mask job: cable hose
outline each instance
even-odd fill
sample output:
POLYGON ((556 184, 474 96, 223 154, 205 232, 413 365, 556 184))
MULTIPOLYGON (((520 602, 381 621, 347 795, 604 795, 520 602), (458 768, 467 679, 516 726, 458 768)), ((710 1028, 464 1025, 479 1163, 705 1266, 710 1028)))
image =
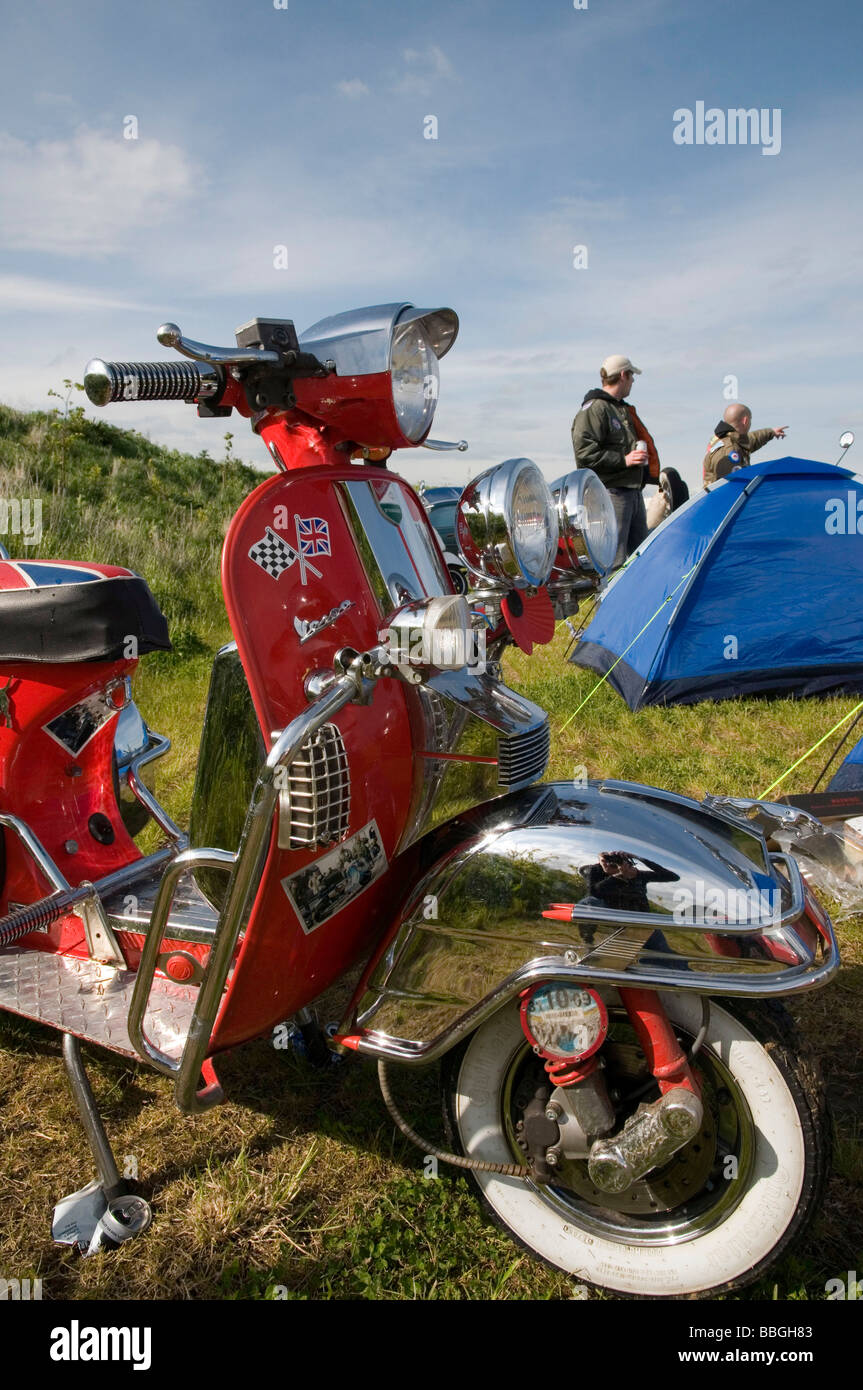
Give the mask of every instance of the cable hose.
POLYGON ((515 1164, 511 1165, 497 1164, 474 1159, 444 1151, 429 1143, 415 1132, 401 1115, 395 1103, 389 1086, 386 1062, 382 1059, 378 1060, 378 1076, 381 1092, 389 1114, 400 1131, 424 1153, 441 1161, 457 1167, 476 1171, 496 1173, 513 1177, 526 1178, 530 1176, 530 1169, 515 1164))

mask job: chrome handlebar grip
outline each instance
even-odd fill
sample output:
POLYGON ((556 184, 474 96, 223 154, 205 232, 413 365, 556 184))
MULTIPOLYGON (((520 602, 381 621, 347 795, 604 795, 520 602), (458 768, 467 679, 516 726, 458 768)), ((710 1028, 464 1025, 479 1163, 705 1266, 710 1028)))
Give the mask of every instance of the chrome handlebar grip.
POLYGON ((182 400, 186 401, 209 398, 220 393, 224 384, 224 373, 216 367, 189 363, 159 362, 107 362, 101 359, 92 359, 85 368, 84 387, 88 398, 94 405, 101 406, 120 401, 182 400))

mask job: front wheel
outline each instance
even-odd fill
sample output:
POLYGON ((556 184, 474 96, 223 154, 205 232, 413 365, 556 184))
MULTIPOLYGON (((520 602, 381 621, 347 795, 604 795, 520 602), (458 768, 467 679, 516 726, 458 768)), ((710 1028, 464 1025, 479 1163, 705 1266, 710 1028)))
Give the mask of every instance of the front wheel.
POLYGON ((689 490, 687 485, 681 477, 676 469, 669 467, 660 472, 658 483, 660 490, 665 497, 670 512, 672 512, 689 500, 689 490))
MULTIPOLYGON (((582 1281, 625 1295, 662 1297, 713 1296, 750 1284, 800 1235, 817 1208, 826 1174, 830 1140, 822 1094, 812 1067, 801 1058, 780 1012, 767 1007, 711 1005, 708 1033, 696 1060, 705 1105, 702 1131, 668 1163, 614 1198, 597 1190, 589 1179, 586 1162, 569 1160, 560 1165, 551 1186, 481 1172, 472 1174, 494 1219, 531 1253, 582 1281)), ((516 1124, 544 1075, 521 1030, 517 1006, 508 1006, 489 1019, 449 1061, 444 1073, 445 1116, 452 1141, 467 1155, 499 1163, 525 1162, 516 1142, 516 1124)), ((610 1009, 611 1028, 603 1052, 609 1089, 621 1098, 643 1092, 649 1073, 623 1008, 610 1009)), ((689 1049, 701 1023, 701 1001, 698 997, 664 995, 664 1005, 684 1048, 689 1049)))

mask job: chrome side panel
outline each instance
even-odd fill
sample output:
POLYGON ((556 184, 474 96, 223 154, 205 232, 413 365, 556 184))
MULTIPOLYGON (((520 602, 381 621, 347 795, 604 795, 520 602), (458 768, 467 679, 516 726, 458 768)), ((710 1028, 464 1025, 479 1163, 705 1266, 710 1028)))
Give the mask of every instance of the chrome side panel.
MULTIPOLYGON (((190 844, 209 845, 233 852, 237 850, 254 786, 262 763, 266 757, 266 749, 236 645, 232 642, 221 649, 214 659, 199 753, 190 820, 190 844)), ((199 868, 196 874, 199 888, 218 909, 222 906, 226 889, 226 877, 222 872, 199 868)))
POLYGON ((417 734, 423 761, 422 797, 408 824, 400 850, 455 817, 506 793, 529 787, 542 776, 548 763, 550 735, 547 715, 540 708, 508 688, 488 671, 479 673, 464 669, 435 676, 414 691, 422 715, 422 728, 417 734))
POLYGON ((761 833, 708 812, 699 803, 647 788, 612 783, 558 784, 535 787, 492 804, 429 840, 435 861, 407 908, 402 923, 358 990, 341 1033, 359 1038, 358 1050, 420 1061, 437 1056, 533 979, 553 977, 608 984, 758 996, 789 993, 826 981, 838 967, 838 952, 828 924, 828 939, 813 947, 814 932, 795 929, 805 899, 796 866, 775 867, 761 833), (615 880, 599 863, 609 855, 630 855, 636 869, 632 878, 615 880), (697 910, 720 901, 732 906, 725 919, 697 910), (543 916, 544 912, 566 903, 565 921, 543 916), (690 915, 679 908, 689 900, 696 909, 690 915))

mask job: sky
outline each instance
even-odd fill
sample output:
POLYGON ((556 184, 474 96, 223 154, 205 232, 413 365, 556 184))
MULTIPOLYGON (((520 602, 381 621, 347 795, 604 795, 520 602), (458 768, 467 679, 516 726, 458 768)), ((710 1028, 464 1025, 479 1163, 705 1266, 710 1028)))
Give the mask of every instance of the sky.
MULTIPOLYGON (((863 470, 860 352, 863 105, 860 70, 863 6, 852 0, 418 0, 81 0, 75 5, 6 2, 0 121, 0 400, 20 408, 47 408, 65 376, 80 382, 87 359, 153 360, 172 356, 155 341, 158 325, 170 319, 196 340, 231 345, 236 326, 255 316, 292 318, 299 331, 328 314, 390 300, 455 308, 462 322, 458 340, 443 362, 434 438, 469 440, 467 454, 402 450, 396 466, 411 482, 457 483, 508 457, 531 457, 551 480, 572 468, 571 421, 607 354, 626 353, 641 370, 632 397, 663 459, 696 487, 708 438, 730 398, 752 406, 754 427, 789 425, 788 439, 768 445, 761 459, 789 454, 835 462, 843 429, 859 436, 847 460, 863 470), (717 137, 730 108, 764 111, 758 143, 679 143, 700 102, 717 137)), ((242 419, 200 421, 191 405, 139 403, 86 411, 139 430, 163 444, 222 457, 225 428, 231 428, 234 455, 266 467, 267 452, 242 419)))

